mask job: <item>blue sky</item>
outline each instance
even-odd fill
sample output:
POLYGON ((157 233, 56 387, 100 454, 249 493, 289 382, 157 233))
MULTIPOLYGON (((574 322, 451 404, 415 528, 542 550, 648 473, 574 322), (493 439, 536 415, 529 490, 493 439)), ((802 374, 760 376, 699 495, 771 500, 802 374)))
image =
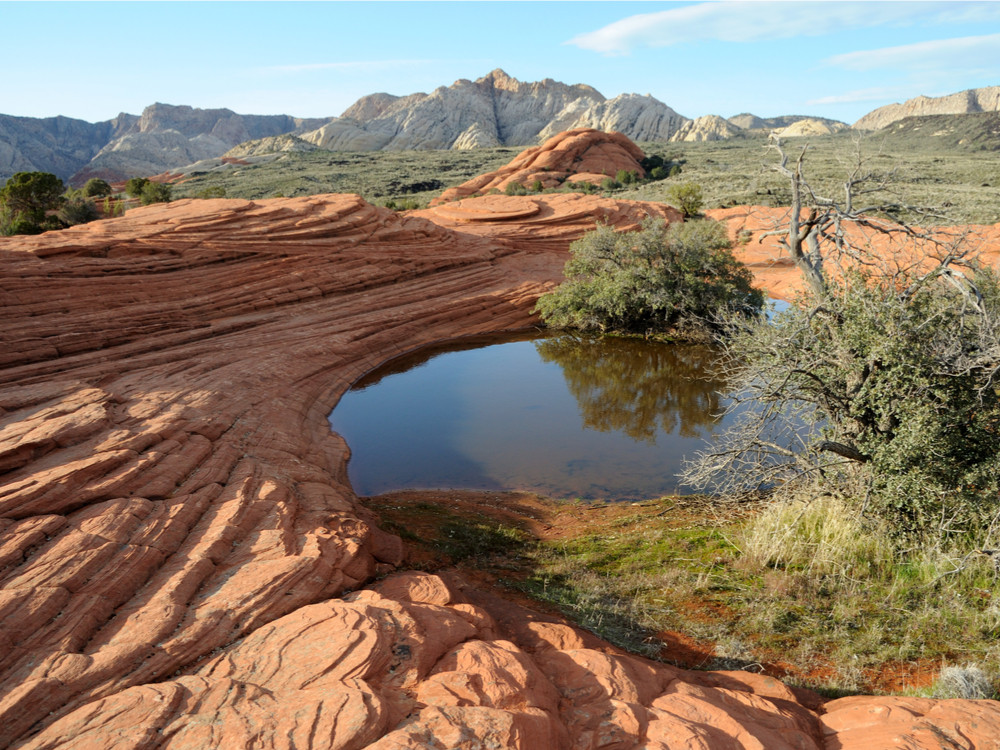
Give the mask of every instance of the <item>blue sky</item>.
POLYGON ((107 120, 122 111, 138 114, 152 102, 228 108, 241 113, 321 117, 338 115, 361 95, 381 91, 403 95, 482 76, 498 66, 521 81, 554 80, 592 85, 609 98, 621 93, 651 94, 686 116, 811 114, 852 122, 878 106, 920 95, 934 96, 1000 83, 1000 2, 768 2, 580 2, 554 2, 0 2, 0 19, 6 68, 0 95, 0 113, 36 117, 63 115, 92 121, 107 120))

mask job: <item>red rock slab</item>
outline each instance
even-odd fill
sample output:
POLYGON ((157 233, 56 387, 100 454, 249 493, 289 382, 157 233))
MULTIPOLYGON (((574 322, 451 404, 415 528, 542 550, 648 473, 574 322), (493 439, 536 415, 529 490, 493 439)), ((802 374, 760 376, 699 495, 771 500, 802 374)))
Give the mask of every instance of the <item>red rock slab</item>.
POLYGON ((587 128, 579 128, 557 134, 541 145, 527 149, 497 171, 476 177, 459 186, 447 190, 431 202, 431 207, 452 201, 496 191, 503 192, 510 183, 517 183, 528 188, 538 180, 546 188, 556 187, 566 181, 590 182, 598 184, 609 177, 614 178, 619 171, 635 172, 640 178, 646 175, 641 163, 644 153, 622 133, 609 133, 587 128))
MULTIPOLYGON (((765 236, 787 223, 790 209, 757 206, 726 208, 705 211, 707 216, 728 225, 736 257, 753 271, 757 286, 767 290, 771 297, 790 301, 806 291, 806 285, 792 260, 781 246, 779 236, 765 236)), ((904 267, 910 263, 919 262, 924 253, 932 257, 940 253, 942 249, 959 243, 986 265, 1000 268, 1000 225, 971 225, 935 228, 934 233, 939 246, 929 242, 916 242, 901 234, 879 233, 848 222, 845 227, 849 240, 862 250, 868 260, 890 271, 904 267)), ((831 261, 826 266, 832 272, 837 272, 837 266, 831 261)), ((852 264, 845 258, 845 268, 852 264)), ((891 230, 901 228, 887 225, 891 230)))
POLYGON ((559 280, 569 244, 598 220, 633 229, 648 215, 671 217, 663 206, 566 195, 530 196, 531 215, 470 222, 422 211, 405 217, 346 195, 260 201, 185 201, 136 209, 119 218, 34 237, 0 239, 0 354, 0 748, 424 748, 429 746, 539 748, 711 747, 834 748, 867 732, 915 733, 921 743, 936 726, 986 748, 1000 710, 998 703, 940 702, 879 715, 880 699, 860 699, 821 716, 779 683, 745 675, 689 673, 622 653, 582 630, 497 599, 460 581, 416 572, 389 574, 403 559, 400 539, 378 528, 354 495, 346 476, 347 445, 328 428, 327 415, 351 382, 390 358, 445 339, 526 327, 537 297, 559 280))
POLYGON ((572 193, 533 196, 482 196, 444 204, 425 210, 410 212, 413 216, 424 218, 443 227, 476 236, 502 239, 523 252, 561 260, 563 264, 569 257, 566 250, 570 244, 596 228, 598 224, 608 224, 626 232, 638 230, 645 219, 652 218, 678 223, 684 219, 679 211, 665 204, 614 200, 596 196, 572 193))

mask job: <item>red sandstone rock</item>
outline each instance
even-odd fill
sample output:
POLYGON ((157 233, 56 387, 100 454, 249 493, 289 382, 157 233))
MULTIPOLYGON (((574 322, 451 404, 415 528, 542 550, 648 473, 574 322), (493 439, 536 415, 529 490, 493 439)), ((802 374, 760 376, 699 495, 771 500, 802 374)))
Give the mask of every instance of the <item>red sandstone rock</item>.
POLYGON ((448 189, 438 198, 430 202, 432 206, 476 195, 485 195, 493 191, 503 192, 510 183, 517 183, 528 188, 537 181, 545 188, 555 188, 566 182, 590 182, 597 185, 607 178, 614 178, 620 170, 635 172, 640 178, 646 175, 640 163, 644 156, 643 152, 622 133, 609 133, 587 128, 580 128, 557 134, 540 146, 528 148, 503 167, 494 172, 476 177, 457 187, 448 189))
MULTIPOLYGON (((753 271, 756 284, 777 299, 791 300, 807 288, 802 276, 779 243, 779 236, 763 236, 786 222, 789 209, 756 206, 728 208, 705 211, 710 218, 727 223, 734 242, 734 254, 753 271)), ((960 238, 967 248, 974 252, 984 264, 995 267, 1000 266, 1000 224, 944 227, 937 230, 938 239, 946 243, 960 238)), ((906 260, 917 258, 922 250, 899 235, 893 237, 861 229, 849 222, 845 227, 849 237, 858 247, 863 247, 881 259, 885 266, 904 265, 906 260)), ((835 272, 835 265, 829 262, 826 268, 835 272)), ((934 248, 926 244, 923 249, 932 253, 934 248)))
POLYGON ((397 573, 371 586, 375 573, 402 561, 400 540, 376 528, 346 482, 346 444, 329 430, 326 415, 352 381, 388 358, 438 340, 529 325, 536 297, 559 279, 568 244, 599 220, 633 228, 647 215, 675 217, 664 207, 558 194, 513 200, 477 199, 404 217, 347 195, 261 201, 185 201, 133 210, 123 217, 45 235, 0 240, 0 357, 0 746, 23 748, 421 748, 429 747, 602 748, 731 747, 802 748, 869 747, 873 736, 886 746, 930 747, 937 731, 959 747, 997 747, 1000 705, 990 702, 849 698, 812 712, 779 682, 751 675, 690 673, 625 654, 583 631, 497 599, 458 580, 415 572, 397 573))

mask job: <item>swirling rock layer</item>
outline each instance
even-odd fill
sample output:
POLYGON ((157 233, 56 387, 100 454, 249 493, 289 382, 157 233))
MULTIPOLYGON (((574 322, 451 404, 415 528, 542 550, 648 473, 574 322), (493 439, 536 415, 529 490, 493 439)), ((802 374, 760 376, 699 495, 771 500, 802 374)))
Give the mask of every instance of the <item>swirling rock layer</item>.
POLYGON ((625 136, 618 132, 607 133, 587 128, 579 128, 554 135, 541 145, 526 149, 505 166, 493 172, 476 177, 456 187, 448 189, 431 202, 431 206, 472 196, 484 195, 492 191, 505 191, 508 185, 515 183, 527 187, 537 182, 544 188, 555 188, 566 182, 589 182, 599 185, 604 179, 614 178, 619 171, 633 172, 640 177, 645 177, 645 170, 640 164, 644 156, 643 152, 625 136))
POLYGON ((528 325, 536 296, 559 278, 568 244, 600 218, 631 227, 664 208, 581 196, 530 197, 519 203, 463 202, 449 214, 401 216, 348 195, 265 201, 185 201, 133 210, 125 216, 38 237, 0 239, 0 358, 0 746, 24 748, 423 748, 427 747, 612 748, 721 747, 812 748, 928 747, 997 747, 1000 711, 995 703, 852 698, 825 705, 768 678, 741 673, 689 673, 620 653, 582 631, 491 597, 455 579, 416 572, 394 573, 370 586, 402 560, 401 540, 378 529, 355 499, 344 470, 348 447, 328 429, 326 416, 344 390, 360 375, 393 356, 438 340, 528 325))

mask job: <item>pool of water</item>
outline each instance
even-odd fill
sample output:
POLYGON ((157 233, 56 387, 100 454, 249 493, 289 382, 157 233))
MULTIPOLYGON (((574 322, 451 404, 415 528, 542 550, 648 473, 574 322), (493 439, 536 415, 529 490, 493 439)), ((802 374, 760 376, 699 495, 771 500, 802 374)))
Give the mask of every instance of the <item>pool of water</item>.
POLYGON ((620 338, 588 338, 560 335, 547 337, 468 341, 396 360, 365 377, 346 393, 329 417, 332 429, 343 436, 350 447, 349 478, 358 495, 373 495, 400 489, 463 489, 531 491, 555 497, 590 499, 645 499, 687 490, 676 477, 685 456, 692 456, 722 425, 716 416, 726 405, 716 392, 722 387, 710 374, 715 354, 709 347, 672 345, 620 338))

